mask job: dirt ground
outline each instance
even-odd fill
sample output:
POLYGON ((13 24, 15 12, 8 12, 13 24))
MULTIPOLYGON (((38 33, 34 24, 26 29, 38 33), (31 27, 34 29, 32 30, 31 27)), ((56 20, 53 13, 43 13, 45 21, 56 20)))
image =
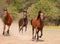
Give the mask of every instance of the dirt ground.
POLYGON ((19 33, 18 23, 17 22, 13 22, 10 28, 10 36, 4 36, 2 35, 3 29, 3 24, 1 18, 0 21, 0 44, 60 44, 60 27, 55 28, 57 27, 47 27, 49 26, 44 27, 43 31, 43 35, 42 38, 40 38, 38 42, 34 41, 32 41, 31 37, 32 39, 32 37, 31 33, 32 35, 31 26, 29 23, 28 26, 27 32, 25 32, 22 34, 21 32, 19 33))

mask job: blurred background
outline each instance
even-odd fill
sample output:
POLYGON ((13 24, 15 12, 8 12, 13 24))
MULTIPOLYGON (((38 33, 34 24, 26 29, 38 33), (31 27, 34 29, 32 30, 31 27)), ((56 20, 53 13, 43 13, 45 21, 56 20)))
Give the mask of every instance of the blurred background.
POLYGON ((59 26, 60 24, 60 0, 0 0, 0 17, 2 17, 3 13, 3 9, 6 8, 8 9, 8 12, 12 14, 14 19, 14 21, 18 21, 19 19, 23 17, 22 12, 24 9, 27 10, 29 15, 28 18, 29 21, 33 18, 38 15, 38 11, 42 9, 44 13, 45 19, 44 18, 45 25, 59 26))

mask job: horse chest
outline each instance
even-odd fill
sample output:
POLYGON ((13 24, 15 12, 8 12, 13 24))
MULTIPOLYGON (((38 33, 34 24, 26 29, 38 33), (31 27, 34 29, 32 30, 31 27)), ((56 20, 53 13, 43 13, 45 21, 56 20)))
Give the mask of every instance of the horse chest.
POLYGON ((4 24, 9 25, 11 25, 12 21, 12 18, 9 14, 8 16, 4 16, 3 19, 4 24))
POLYGON ((34 27, 38 27, 40 25, 39 21, 35 20, 32 22, 32 23, 34 27))
POLYGON ((41 28, 43 25, 41 21, 36 19, 35 18, 32 22, 33 27, 37 28, 41 28))

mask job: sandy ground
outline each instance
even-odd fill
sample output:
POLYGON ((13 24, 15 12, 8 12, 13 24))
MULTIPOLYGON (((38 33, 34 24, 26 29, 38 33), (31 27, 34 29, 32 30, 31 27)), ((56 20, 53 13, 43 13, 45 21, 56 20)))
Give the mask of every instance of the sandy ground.
POLYGON ((42 38, 40 38, 38 42, 34 41, 33 42, 31 38, 32 38, 31 32, 32 34, 31 29, 31 25, 28 24, 28 28, 26 33, 25 31, 23 34, 21 32, 19 33, 18 29, 19 31, 18 27, 18 23, 17 22, 13 22, 10 28, 10 36, 4 36, 2 35, 3 29, 3 24, 1 18, 0 21, 0 44, 60 44, 60 28, 55 28, 51 27, 53 28, 48 27, 44 27, 43 31, 43 35, 42 38))

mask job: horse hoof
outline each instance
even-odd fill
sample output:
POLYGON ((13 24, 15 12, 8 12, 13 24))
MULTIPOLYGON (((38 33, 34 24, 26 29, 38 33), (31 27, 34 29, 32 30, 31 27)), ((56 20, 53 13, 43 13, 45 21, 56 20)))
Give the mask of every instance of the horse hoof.
POLYGON ((34 41, 34 39, 31 40, 34 41))
POLYGON ((32 39, 35 39, 35 37, 32 37, 32 39))
POLYGON ((6 33, 6 36, 10 36, 10 34, 8 33, 6 33))
POLYGON ((33 41, 37 38, 33 37, 32 40, 33 41))
POLYGON ((31 39, 34 40, 34 38, 31 39))
POLYGON ((3 33, 2 33, 3 35, 5 34, 3 33))
POLYGON ((35 39, 32 39, 33 42, 35 39))
POLYGON ((20 32, 22 30, 19 30, 19 34, 20 32))
POLYGON ((35 41, 38 42, 38 39, 35 41))
POLYGON ((25 32, 27 31, 26 29, 25 32))
POLYGON ((41 39, 41 36, 40 37, 41 39))
POLYGON ((38 38, 35 40, 38 41, 40 39, 38 38))
POLYGON ((26 29, 25 32, 27 31, 26 29))
POLYGON ((6 36, 11 36, 8 34, 6 34, 6 36))

